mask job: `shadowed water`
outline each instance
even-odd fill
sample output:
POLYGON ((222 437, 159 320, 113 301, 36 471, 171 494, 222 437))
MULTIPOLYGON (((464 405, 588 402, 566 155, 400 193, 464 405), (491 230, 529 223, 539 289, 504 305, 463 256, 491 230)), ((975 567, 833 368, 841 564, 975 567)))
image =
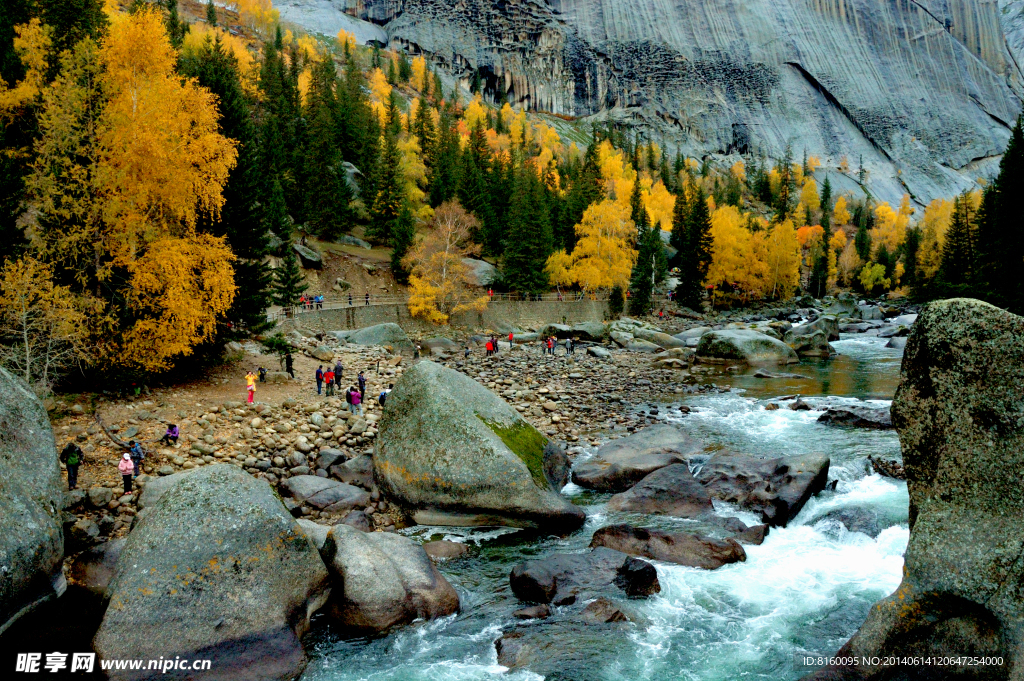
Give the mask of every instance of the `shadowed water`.
MULTIPOLYGON (((797 378, 755 378, 752 371, 709 375, 708 382, 734 387, 734 392, 691 397, 684 402, 697 410, 686 417, 666 404, 667 419, 703 439, 710 449, 724 448, 765 456, 823 452, 831 457, 830 479, 839 479, 837 490, 812 499, 787 528, 773 530, 762 546, 747 546, 747 561, 708 571, 657 563, 661 594, 627 603, 635 624, 546 626, 543 676, 532 671, 508 670, 498 664, 493 641, 517 624, 510 614, 522 606, 511 593, 507 575, 516 562, 557 552, 584 551, 595 529, 616 521, 670 529, 707 529, 693 521, 605 511, 608 495, 588 493, 571 484, 564 491, 589 514, 585 527, 569 538, 540 538, 511 530, 415 527, 405 532, 418 540, 445 538, 470 544, 471 553, 440 568, 460 593, 462 613, 442 620, 414 625, 377 640, 341 641, 321 616, 306 641, 312 658, 302 681, 392 680, 397 681, 495 679, 664 680, 795 679, 813 669, 800 664, 800 655, 833 654, 861 624, 871 603, 892 592, 899 583, 908 536, 906 484, 869 473, 868 455, 899 458, 899 443, 894 431, 831 428, 815 422, 821 411, 764 410, 777 397, 798 394, 829 399, 808 399, 812 406, 866 399, 888 404, 898 381, 900 351, 884 348, 885 340, 857 337, 833 343, 841 355, 829 360, 810 360, 779 370, 801 375, 797 378), (851 532, 835 515, 856 518, 868 532, 851 532)), ((720 512, 738 516, 750 525, 758 521, 753 516, 716 504, 720 512)))

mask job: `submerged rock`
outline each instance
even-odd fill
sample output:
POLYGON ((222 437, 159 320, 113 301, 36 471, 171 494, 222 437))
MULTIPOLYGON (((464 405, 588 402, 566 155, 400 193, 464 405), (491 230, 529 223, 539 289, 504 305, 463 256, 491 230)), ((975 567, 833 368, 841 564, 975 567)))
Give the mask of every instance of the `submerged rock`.
POLYGON ((765 459, 721 450, 711 457, 701 470, 698 479, 712 497, 735 504, 742 508, 760 514, 764 523, 770 526, 785 526, 800 510, 811 496, 823 490, 827 481, 830 459, 822 455, 804 455, 765 459))
POLYGON ((943 678, 1017 679, 1024 670, 1024 601, 1021 597, 1024 502, 1020 477, 1024 456, 1024 318, 972 299, 952 299, 929 304, 913 326, 902 364, 901 381, 892 404, 892 419, 900 437, 910 499, 909 516, 910 532, 902 583, 894 594, 873 605, 862 627, 838 653, 841 657, 853 656, 865 662, 841 669, 825 669, 807 678, 826 679, 882 679, 883 669, 866 661, 876 657, 969 655, 1002 657, 1004 665, 979 667, 958 665, 943 668, 943 678))
POLYGON ((582 554, 557 554, 524 562, 514 567, 510 575, 510 585, 515 596, 524 602, 559 605, 566 605, 608 589, 614 584, 631 597, 644 597, 661 591, 655 568, 649 563, 608 548, 599 547, 582 554))
POLYGON ((607 503, 608 510, 641 513, 660 514, 688 518, 695 518, 713 511, 711 497, 701 484, 695 480, 686 464, 673 464, 657 470, 646 476, 627 491, 614 495, 607 503))
POLYGON ((64 503, 64 492, 53 433, 44 406, 26 384, 5 370, 0 368, 0 528, 0 615, 0 635, 36 605, 64 592, 65 582, 61 569, 64 550, 64 538, 61 513, 64 503))
POLYGON ((545 448, 550 441, 525 420, 513 408, 471 378, 428 361, 421 361, 404 374, 391 394, 381 423, 373 462, 376 481, 385 496, 410 512, 417 523, 446 525, 501 525, 535 528, 554 533, 569 533, 582 525, 586 515, 551 486, 545 471, 545 448))
POLYGON ((705 363, 745 362, 749 364, 782 364, 797 363, 799 359, 795 351, 783 342, 765 334, 750 329, 728 329, 708 332, 701 337, 696 349, 697 360, 705 363))
POLYGON ((453 614, 459 610, 459 598, 453 587, 439 572, 423 547, 406 537, 386 532, 363 533, 342 523, 331 528, 322 552, 335 584, 328 607, 329 614, 349 635, 377 635, 419 619, 432 619, 453 614))
MULTIPOLYGON (((307 663, 300 639, 309 626, 309 617, 326 601, 330 591, 327 571, 318 553, 268 485, 231 465, 221 464, 195 470, 168 489, 129 535, 108 588, 109 604, 93 643, 101 658, 168 658, 209 659, 219 678, 284 679, 296 677, 307 663)), ((111 671, 115 679, 149 678, 146 672, 111 671)))
POLYGON ((592 458, 578 465, 572 473, 572 481, 581 487, 606 492, 623 492, 655 470, 674 464, 686 463, 689 457, 702 450, 702 444, 678 429, 668 424, 654 424, 628 437, 611 441, 601 446, 592 458))
POLYGON ((605 547, 636 556, 693 567, 712 570, 727 564, 746 560, 746 553, 737 541, 731 538, 715 540, 696 533, 681 532, 672 533, 635 527, 625 524, 602 527, 592 536, 591 547, 605 547))

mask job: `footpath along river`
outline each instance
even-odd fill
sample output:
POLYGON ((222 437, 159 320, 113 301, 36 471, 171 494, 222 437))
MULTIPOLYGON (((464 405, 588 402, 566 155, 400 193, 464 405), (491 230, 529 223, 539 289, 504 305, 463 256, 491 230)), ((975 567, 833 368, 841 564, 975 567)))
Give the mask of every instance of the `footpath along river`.
MULTIPOLYGON (((756 379, 751 371, 712 379, 733 392, 689 397, 683 403, 697 410, 683 417, 676 402, 659 405, 665 419, 700 437, 708 447, 772 456, 820 452, 831 456, 830 479, 838 479, 837 489, 812 499, 788 527, 773 530, 761 546, 746 546, 748 560, 710 571, 656 563, 662 592, 650 598, 626 603, 637 621, 631 624, 587 625, 556 621, 529 625, 547 628, 539 661, 529 670, 509 670, 499 665, 493 641, 518 625, 511 613, 522 606, 509 590, 508 573, 519 561, 556 552, 584 552, 595 529, 616 522, 668 529, 706 529, 693 521, 605 511, 608 495, 589 493, 571 484, 565 490, 589 515, 585 527, 568 538, 540 538, 509 529, 413 527, 403 532, 422 541, 444 538, 469 544, 470 553, 439 568, 459 591, 463 612, 447 619, 414 625, 377 640, 341 640, 320 617, 307 641, 312 659, 301 681, 432 681, 557 679, 587 681, 795 679, 814 669, 803 665, 802 656, 832 655, 859 627, 872 603, 893 591, 899 583, 908 536, 906 484, 870 473, 868 455, 900 459, 896 432, 828 427, 815 421, 825 404, 868 400, 888 406, 898 381, 901 350, 884 348, 885 339, 846 335, 833 345, 840 355, 829 360, 805 360, 784 370, 801 377, 756 379), (810 403, 812 410, 764 409, 767 403, 798 392, 810 403)), ((751 514, 729 511, 749 524, 758 522, 751 514)))

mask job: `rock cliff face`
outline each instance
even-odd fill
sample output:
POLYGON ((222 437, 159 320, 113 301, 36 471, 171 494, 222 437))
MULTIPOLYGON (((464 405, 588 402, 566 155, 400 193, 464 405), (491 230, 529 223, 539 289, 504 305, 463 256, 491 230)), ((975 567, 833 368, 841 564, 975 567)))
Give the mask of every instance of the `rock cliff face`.
MULTIPOLYGON (((1019 0, 537 0, 337 0, 334 7, 384 27, 391 43, 426 52, 466 83, 473 68, 484 73, 487 92, 537 111, 631 121, 693 154, 756 151, 778 155, 790 144, 798 158, 804 149, 836 166, 845 155, 855 175, 861 157, 874 195, 894 201, 906 190, 919 202, 969 186, 978 176, 992 173, 1021 105, 1024 4, 1019 0)), ((290 0, 291 5, 323 4, 326 0, 290 0)))
POLYGON ((1024 497, 1019 476, 1024 457, 1024 319, 976 300, 956 299, 932 303, 919 318, 906 344, 900 385, 892 405, 892 420, 899 433, 910 495, 910 538, 905 557, 904 577, 898 591, 874 605, 860 631, 837 653, 838 658, 860 660, 856 666, 825 669, 808 678, 822 681, 909 678, 1020 679, 1024 673, 1024 521, 1024 497), (994 656, 1004 661, 1002 665, 944 667, 919 676, 902 676, 867 661, 877 657, 926 657, 930 655, 994 656))

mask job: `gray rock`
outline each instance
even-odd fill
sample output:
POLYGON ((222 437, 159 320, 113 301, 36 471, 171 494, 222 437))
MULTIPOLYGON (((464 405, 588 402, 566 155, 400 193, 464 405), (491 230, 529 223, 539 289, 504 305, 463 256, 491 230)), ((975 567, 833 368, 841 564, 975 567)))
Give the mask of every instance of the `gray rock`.
POLYGON ((106 508, 109 503, 113 498, 113 491, 109 488, 96 486, 88 489, 87 493, 89 504, 94 508, 106 508))
POLYGON ((749 364, 784 364, 799 362, 796 352, 786 344, 768 335, 751 330, 741 329, 711 331, 701 337, 696 350, 697 361, 713 363, 730 362, 745 362, 749 364))
POLYGON ((686 464, 673 464, 659 469, 647 475, 627 491, 614 495, 607 503, 608 510, 615 511, 668 515, 677 517, 694 518, 714 511, 711 497, 701 484, 695 480, 686 464))
POLYGON ((785 332, 784 337, 784 341, 788 343, 789 336, 798 336, 809 335, 819 332, 823 332, 826 336, 826 341, 835 341, 840 339, 838 319, 833 315, 822 315, 813 321, 802 325, 792 327, 785 332))
POLYGON ((153 506, 164 493, 182 479, 199 469, 192 469, 164 477, 151 479, 146 482, 138 498, 137 505, 140 510, 153 506))
POLYGON ((421 347, 432 355, 438 354, 443 352, 448 353, 452 353, 456 352, 460 349, 459 345, 450 339, 441 337, 437 337, 424 340, 420 343, 421 347))
MULTIPOLYGON (((1024 466, 1024 432, 1021 407, 1024 403, 1024 318, 969 298, 929 303, 914 325, 903 358, 900 383, 892 404, 892 419, 899 434, 910 500, 909 509, 910 539, 905 553, 902 583, 895 593, 872 606, 862 627, 840 651, 841 656, 944 655, 953 650, 969 651, 972 656, 1003 656, 1006 665, 981 671, 947 672, 945 677, 1014 679, 1020 676, 1024 638, 1020 624, 1024 617, 1020 586, 1024 581, 1024 535, 1021 531, 1024 504, 1019 472, 1024 466)), ((816 678, 875 678, 878 669, 863 665, 843 670, 823 670, 816 678)))
POLYGON ((552 488, 544 473, 544 448, 549 441, 512 408, 470 377, 428 361, 421 361, 405 372, 388 399, 388 408, 380 422, 374 459, 374 478, 385 497, 410 511, 416 521, 423 524, 502 525, 539 528, 552 533, 571 532, 583 524, 585 514, 552 488))
MULTIPOLYGON (((364 508, 370 501, 369 493, 357 487, 344 483, 336 483, 335 485, 321 490, 306 499, 304 503, 309 506, 331 513, 344 513, 357 508, 364 508)), ((329 480, 327 477, 318 479, 329 480)))
POLYGON ((655 353, 660 352, 663 348, 660 346, 648 341, 642 340, 631 340, 623 347, 628 351, 642 353, 655 353))
POLYGON ((519 609, 513 612, 511 615, 517 619, 529 620, 530 619, 545 619, 551 616, 551 607, 545 604, 540 604, 519 609))
POLYGON ((907 344, 907 337, 891 337, 887 342, 885 346, 886 348, 897 349, 905 349, 907 344))
POLYGON ((64 492, 53 433, 44 406, 26 384, 4 369, 0 369, 0 499, 0 563, 0 635, 36 605, 63 592, 65 584, 61 569, 64 550, 62 519, 64 492))
POLYGON ((637 329, 634 333, 635 337, 666 349, 671 348, 685 348, 686 344, 685 339, 680 339, 662 332, 648 329, 637 329))
POLYGON ((572 335, 582 341, 602 342, 609 337, 609 329, 608 325, 602 322, 584 322, 572 325, 572 335))
POLYGON ((698 339, 706 333, 712 330, 710 326, 699 326, 674 335, 675 338, 682 340, 698 339))
POLYGON ((605 624, 632 621, 632 618, 626 614, 620 607, 612 601, 602 596, 596 599, 587 605, 581 613, 581 619, 584 623, 593 624, 605 624))
POLYGON ((917 314, 909 313, 911 314, 904 314, 890 319, 890 323, 897 326, 903 326, 908 328, 912 327, 918 318, 917 314))
MULTIPOLYGON (((307 660, 299 640, 308 628, 310 615, 325 603, 330 592, 328 574, 314 547, 265 482, 257 480, 234 466, 225 464, 202 467, 180 478, 150 509, 129 535, 108 589, 110 604, 92 644, 101 658, 170 658, 209 659, 218 678, 285 679, 299 675, 307 660)), ((145 672, 111 672, 114 679, 150 678, 145 672)))
POLYGON ((343 463, 345 459, 345 455, 340 450, 332 448, 321 449, 316 462, 316 468, 328 470, 337 463, 343 463))
POLYGON ((86 517, 79 520, 69 527, 65 535, 65 549, 69 554, 84 550, 94 545, 100 541, 100 529, 96 522, 86 517))
POLYGON ((549 441, 545 446, 543 455, 544 459, 543 464, 545 476, 552 489, 560 491, 569 481, 571 465, 563 444, 549 441))
POLYGON ((324 490, 343 484, 335 480, 328 479, 313 475, 296 475, 283 481, 281 484, 282 491, 290 497, 301 503, 324 490))
POLYGON ((110 582, 115 573, 117 562, 127 540, 122 538, 108 541, 97 545, 79 554, 71 565, 69 576, 75 584, 86 589, 95 594, 105 596, 110 582))
POLYGON ((631 557, 624 553, 599 546, 584 554, 554 554, 543 558, 526 561, 515 566, 510 575, 510 585, 517 598, 526 602, 559 605, 571 604, 608 590, 614 585, 632 597, 648 596, 661 591, 655 568, 650 563, 631 557))
POLYGON ((608 334, 612 340, 621 347, 624 347, 634 340, 634 334, 623 331, 617 330, 613 330, 608 334))
POLYGON ((830 459, 821 455, 804 455, 765 459, 720 450, 713 455, 701 469, 698 479, 712 497, 735 504, 741 508, 760 514, 763 522, 770 526, 785 526, 800 510, 811 496, 823 490, 827 481, 830 459))
MULTIPOLYGON (((834 348, 829 344, 827 334, 823 331, 818 331, 797 335, 792 332, 788 332, 784 337, 784 342, 792 348, 798 356, 817 357, 828 357, 836 354, 834 348)), ((798 329, 802 327, 794 327, 798 329)))
POLYGON ((591 346, 587 348, 587 354, 600 359, 606 359, 610 357, 611 353, 606 349, 602 347, 596 346, 591 346))
POLYGON ((609 442, 601 446, 592 458, 577 465, 572 475, 573 482, 582 487, 605 492, 623 492, 654 471, 673 464, 686 463, 689 457, 702 450, 702 444, 671 425, 665 424, 654 424, 630 436, 609 442))
POLYGON ((482 260, 467 257, 462 259, 462 262, 466 267, 469 273, 469 281, 474 285, 483 287, 488 286, 495 281, 497 274, 497 268, 492 264, 482 260))
POLYGON ((346 515, 340 523, 347 525, 364 532, 370 532, 374 530, 366 514, 361 510, 353 510, 346 515))
MULTIPOLYGON (((341 235, 335 240, 339 243, 354 246, 368 250, 372 250, 372 245, 366 241, 350 235, 341 235)), ((354 169, 355 167, 348 163, 345 163, 354 169)), ((359 173, 358 168, 354 172, 359 173)))
POLYGON ((302 268, 315 269, 320 269, 324 266, 321 254, 315 250, 299 243, 295 243, 292 245, 295 252, 299 257, 302 268))
POLYGON ((446 560, 462 556, 468 553, 469 549, 465 544, 443 540, 426 542, 423 547, 428 556, 435 560, 446 560))
POLYGON ((322 550, 326 541, 330 527, 319 524, 307 519, 299 518, 296 522, 318 552, 322 550))
POLYGON ((746 561, 746 552, 735 539, 716 540, 696 533, 669 533, 658 530, 651 530, 622 524, 603 527, 594 533, 590 547, 605 547, 631 555, 703 569, 712 570, 727 564, 746 561))
POLYGON ((816 420, 827 425, 848 426, 876 429, 889 429, 893 427, 889 409, 883 408, 853 406, 830 407, 816 420))
POLYGON ((364 533, 344 524, 332 526, 323 550, 324 559, 338 587, 332 594, 328 610, 332 618, 348 633, 359 635, 377 635, 419 619, 432 619, 453 614, 459 610, 459 598, 453 587, 438 571, 422 546, 403 536, 386 532, 364 533))
POLYGON ((371 485, 373 481, 373 462, 372 457, 365 455, 360 455, 348 461, 343 464, 332 466, 330 470, 331 475, 343 482, 352 485, 357 485, 368 489, 371 485))
POLYGON ((402 328, 397 323, 385 323, 356 330, 348 334, 346 340, 352 344, 368 346, 390 346, 397 352, 412 352, 414 348, 412 343, 402 328))
POLYGON ((335 354, 333 350, 324 345, 319 345, 309 352, 315 358, 322 361, 329 362, 334 361, 335 354))
POLYGON ((878 306, 870 305, 859 305, 857 308, 856 313, 859 318, 863 320, 870 321, 880 320, 884 319, 884 315, 882 311, 878 306))

